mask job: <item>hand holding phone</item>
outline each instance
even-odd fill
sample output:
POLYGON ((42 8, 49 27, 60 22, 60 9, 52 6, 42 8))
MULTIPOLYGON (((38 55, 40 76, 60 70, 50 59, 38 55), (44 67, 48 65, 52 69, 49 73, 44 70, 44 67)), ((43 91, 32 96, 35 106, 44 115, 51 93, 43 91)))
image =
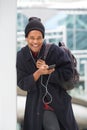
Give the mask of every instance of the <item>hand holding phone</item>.
POLYGON ((49 65, 48 68, 48 69, 52 69, 56 67, 56 65, 54 63, 53 65, 49 65))

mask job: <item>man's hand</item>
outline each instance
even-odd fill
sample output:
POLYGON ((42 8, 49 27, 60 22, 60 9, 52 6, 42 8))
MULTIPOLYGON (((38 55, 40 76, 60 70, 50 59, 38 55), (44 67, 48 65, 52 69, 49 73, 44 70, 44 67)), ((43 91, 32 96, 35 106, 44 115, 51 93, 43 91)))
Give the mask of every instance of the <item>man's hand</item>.
POLYGON ((48 66, 44 60, 40 59, 38 61, 37 59, 36 66, 37 67, 39 72, 40 72, 40 75, 43 75, 52 73, 55 69, 52 69, 48 70, 49 67, 48 66))
POLYGON ((36 67, 39 68, 43 65, 46 65, 45 61, 41 59, 38 59, 36 63, 36 67))
POLYGON ((46 64, 44 60, 39 59, 36 64, 36 67, 39 69, 35 72, 34 72, 33 76, 34 76, 35 81, 37 81, 41 75, 45 75, 50 74, 56 70, 54 68, 50 69, 47 68, 49 68, 47 64, 46 64))

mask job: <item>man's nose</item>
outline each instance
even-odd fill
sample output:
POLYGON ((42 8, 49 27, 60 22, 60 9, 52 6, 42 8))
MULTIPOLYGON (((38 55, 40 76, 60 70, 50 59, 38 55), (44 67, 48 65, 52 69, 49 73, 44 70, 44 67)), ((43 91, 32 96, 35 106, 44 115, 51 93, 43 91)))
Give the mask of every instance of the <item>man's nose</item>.
POLYGON ((38 41, 38 39, 34 39, 34 43, 37 43, 38 41))

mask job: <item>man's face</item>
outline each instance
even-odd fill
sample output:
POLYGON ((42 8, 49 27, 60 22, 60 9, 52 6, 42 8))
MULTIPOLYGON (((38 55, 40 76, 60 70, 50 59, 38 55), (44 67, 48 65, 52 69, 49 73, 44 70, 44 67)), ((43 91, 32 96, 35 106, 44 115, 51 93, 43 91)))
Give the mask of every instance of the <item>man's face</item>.
POLYGON ((43 37, 41 32, 37 30, 33 30, 31 31, 30 31, 27 38, 26 39, 28 43, 29 48, 34 52, 37 52, 35 53, 39 52, 42 46, 43 42, 43 37))

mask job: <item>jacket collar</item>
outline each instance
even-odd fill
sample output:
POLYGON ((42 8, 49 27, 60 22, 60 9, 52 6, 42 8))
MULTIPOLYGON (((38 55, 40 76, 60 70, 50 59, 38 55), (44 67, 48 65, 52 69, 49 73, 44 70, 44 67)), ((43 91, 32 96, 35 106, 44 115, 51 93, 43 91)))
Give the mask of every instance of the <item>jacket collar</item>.
MULTIPOLYGON (((30 52, 30 50, 28 46, 29 45, 25 46, 22 50, 24 56, 27 61, 32 59, 30 52)), ((38 59, 41 58, 43 58, 45 48, 45 44, 43 43, 42 47, 39 54, 38 59)))

